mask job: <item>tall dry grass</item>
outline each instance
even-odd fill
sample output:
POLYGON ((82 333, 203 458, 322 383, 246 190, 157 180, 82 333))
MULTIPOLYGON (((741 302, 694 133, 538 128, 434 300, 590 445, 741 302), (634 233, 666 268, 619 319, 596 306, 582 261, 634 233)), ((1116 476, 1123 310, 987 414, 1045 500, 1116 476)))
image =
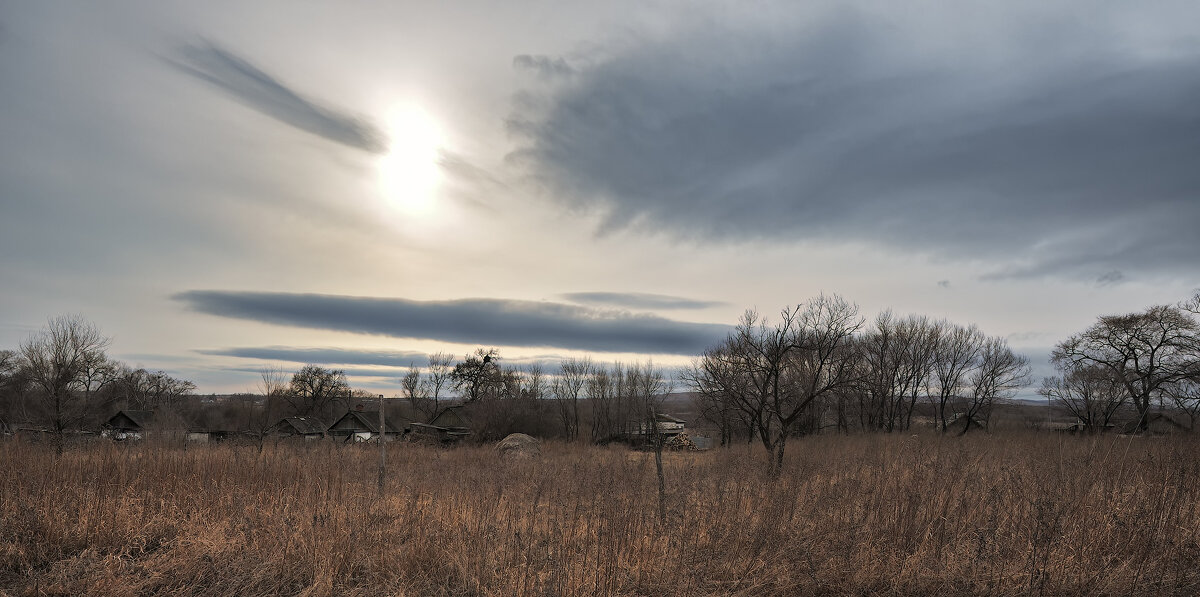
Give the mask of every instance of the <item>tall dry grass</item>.
POLYGON ((961 438, 876 436, 818 437, 795 441, 781 479, 770 483, 761 466, 766 457, 750 448, 667 456, 669 523, 659 524, 653 458, 619 449, 547 444, 539 461, 503 461, 491 448, 440 449, 405 445, 391 449, 385 497, 376 498, 376 450, 351 446, 268 446, 263 452, 240 446, 179 447, 98 444, 70 449, 59 459, 46 446, 0 442, 0 593, 52 595, 465 595, 946 594, 1195 594, 1200 592, 1200 461, 1194 440, 980 435, 961 438))

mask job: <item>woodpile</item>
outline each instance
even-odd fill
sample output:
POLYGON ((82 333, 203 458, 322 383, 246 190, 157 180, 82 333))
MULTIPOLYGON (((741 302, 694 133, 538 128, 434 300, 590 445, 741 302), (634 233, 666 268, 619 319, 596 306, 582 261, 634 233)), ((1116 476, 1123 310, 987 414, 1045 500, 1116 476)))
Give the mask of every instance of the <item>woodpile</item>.
POLYGON ((685 451, 696 451, 699 449, 686 432, 682 432, 675 435, 663 443, 664 450, 685 451))

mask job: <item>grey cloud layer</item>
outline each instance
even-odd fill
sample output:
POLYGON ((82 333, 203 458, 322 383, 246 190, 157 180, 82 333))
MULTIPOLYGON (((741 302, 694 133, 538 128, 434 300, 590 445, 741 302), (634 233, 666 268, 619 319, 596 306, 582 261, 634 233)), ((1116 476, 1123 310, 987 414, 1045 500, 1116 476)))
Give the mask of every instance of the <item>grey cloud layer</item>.
MULTIPOLYGON (((276 346, 242 347, 197 350, 200 354, 266 361, 280 361, 299 364, 315 364, 340 367, 349 374, 372 376, 387 374, 404 375, 410 366, 422 369, 429 366, 429 356, 424 353, 405 351, 383 351, 342 348, 319 348, 276 346), (379 366, 383 369, 359 368, 345 368, 345 365, 379 366)), ((549 373, 556 371, 562 361, 562 357, 549 355, 513 358, 502 355, 501 360, 506 367, 521 370, 536 366, 549 373)), ((242 367, 235 370, 256 373, 261 370, 250 367, 242 367)), ((461 360, 465 355, 452 354, 454 361, 461 360)))
POLYGON ((527 55, 514 56, 513 63, 514 68, 529 71, 544 79, 553 79, 572 75, 576 71, 561 57, 555 57, 527 55))
POLYGON ((337 365, 345 364, 395 366, 407 366, 411 364, 420 367, 428 366, 428 357, 425 353, 409 351, 379 351, 337 348, 314 348, 274 346, 264 347, 240 347, 202 350, 196 351, 202 354, 264 360, 337 365))
POLYGON ((658 309, 701 309, 723 305, 723 302, 698 300, 675 296, 646 293, 586 292, 562 294, 562 297, 573 302, 592 305, 598 305, 634 309, 651 310, 658 309))
POLYGON ((285 325, 471 344, 520 347, 543 346, 595 351, 690 355, 699 353, 725 335, 731 329, 727 325, 681 322, 650 315, 633 314, 557 303, 488 299, 470 299, 443 301, 419 301, 397 298, 380 298, 259 292, 189 291, 174 296, 195 311, 214 315, 285 325))
POLYGON ((215 85, 241 103, 259 112, 286 124, 339 143, 374 153, 383 153, 386 149, 386 136, 372 124, 336 109, 325 107, 310 99, 304 97, 247 61, 224 49, 207 42, 184 47, 176 59, 167 61, 180 71, 215 85))
POLYGON ((1145 49, 1097 24, 1095 29, 1047 18, 985 40, 948 42, 933 52, 923 37, 950 36, 935 23, 866 18, 844 11, 811 28, 741 29, 703 26, 663 40, 644 40, 613 50, 551 91, 528 89, 508 123, 523 145, 512 157, 529 168, 558 201, 604 213, 609 227, 640 226, 698 239, 846 239, 873 242, 947 256, 1008 260, 992 275, 1021 277, 1068 271, 1097 277, 1126 269, 1182 268, 1195 273, 1200 242, 1192 224, 1200 219, 1200 46, 1196 37, 1150 41, 1145 49))

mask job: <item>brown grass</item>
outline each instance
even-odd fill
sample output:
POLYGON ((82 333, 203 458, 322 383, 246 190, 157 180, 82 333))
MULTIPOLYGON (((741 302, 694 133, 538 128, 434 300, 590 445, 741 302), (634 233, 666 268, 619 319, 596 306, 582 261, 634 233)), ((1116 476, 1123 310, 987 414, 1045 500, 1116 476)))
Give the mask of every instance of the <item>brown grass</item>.
POLYGON ((879 436, 819 437, 793 441, 782 479, 772 484, 762 475, 763 454, 746 448, 667 457, 670 521, 658 525, 652 459, 620 449, 547 444, 541 460, 506 462, 488 448, 439 449, 407 445, 390 449, 386 498, 377 499, 374 448, 322 446, 204 447, 96 444, 72 449, 56 460, 51 448, 11 441, 0 443, 0 594, 193 595, 579 595, 963 594, 1195 594, 1200 591, 1200 462, 1196 440, 985 435, 961 438, 879 436))

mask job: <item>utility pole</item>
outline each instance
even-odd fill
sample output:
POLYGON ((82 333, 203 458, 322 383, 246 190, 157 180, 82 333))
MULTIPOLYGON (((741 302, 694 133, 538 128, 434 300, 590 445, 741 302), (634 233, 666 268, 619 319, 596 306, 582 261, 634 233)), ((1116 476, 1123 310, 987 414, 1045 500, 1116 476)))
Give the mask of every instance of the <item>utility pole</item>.
POLYGON ((377 489, 380 496, 382 496, 384 491, 386 460, 386 433, 384 407, 384 397, 381 393, 379 396, 379 430, 380 458, 377 485, 377 489))

